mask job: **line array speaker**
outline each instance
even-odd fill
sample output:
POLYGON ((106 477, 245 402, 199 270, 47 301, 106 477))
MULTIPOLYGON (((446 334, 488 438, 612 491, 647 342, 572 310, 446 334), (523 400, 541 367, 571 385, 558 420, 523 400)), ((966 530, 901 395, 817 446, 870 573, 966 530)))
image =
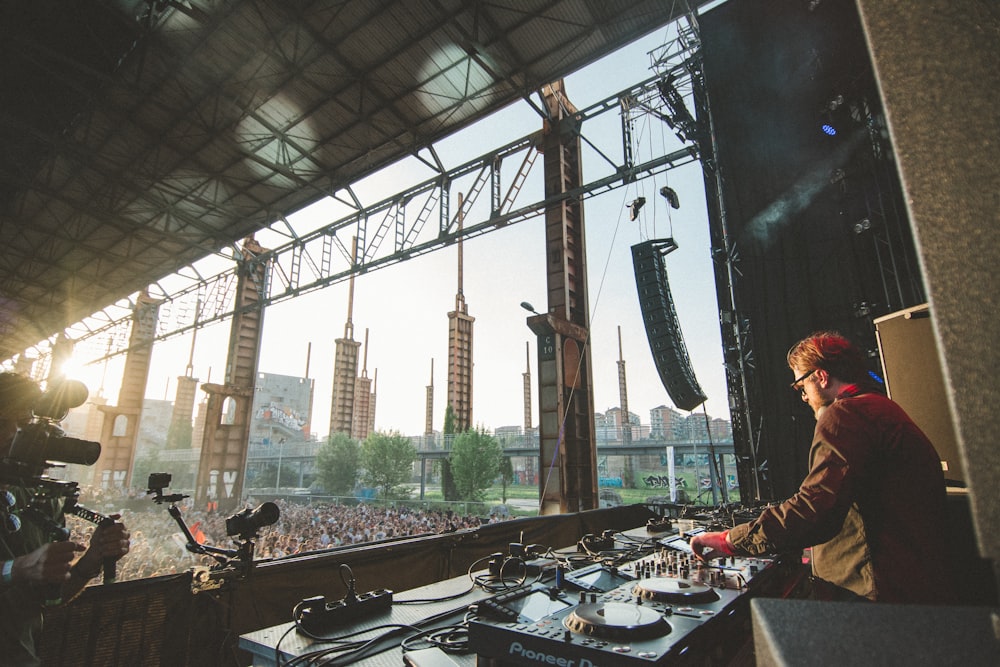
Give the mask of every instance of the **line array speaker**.
POLYGON ((699 385, 691 365, 678 321, 667 279, 664 256, 678 247, 672 238, 649 240, 632 246, 633 265, 640 306, 650 347, 659 376, 670 398, 678 408, 690 411, 705 401, 706 397, 699 385))

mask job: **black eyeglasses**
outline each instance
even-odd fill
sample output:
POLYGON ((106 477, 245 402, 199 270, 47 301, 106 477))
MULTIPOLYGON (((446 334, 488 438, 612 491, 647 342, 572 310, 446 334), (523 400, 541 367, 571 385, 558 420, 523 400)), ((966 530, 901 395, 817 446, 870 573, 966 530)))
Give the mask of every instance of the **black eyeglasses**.
POLYGON ((804 393, 804 381, 814 374, 818 369, 814 368, 793 381, 790 385, 790 388, 794 391, 798 393, 804 393))

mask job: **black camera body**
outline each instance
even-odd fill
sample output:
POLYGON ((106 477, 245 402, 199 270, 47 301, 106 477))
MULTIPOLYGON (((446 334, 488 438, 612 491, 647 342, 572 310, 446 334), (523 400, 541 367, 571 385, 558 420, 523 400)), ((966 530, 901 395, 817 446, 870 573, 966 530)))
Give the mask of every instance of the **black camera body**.
POLYGON ((252 510, 248 507, 242 511, 227 518, 226 523, 227 536, 238 536, 242 539, 250 539, 256 536, 260 528, 271 525, 279 519, 280 511, 277 505, 272 502, 265 502, 252 510))
POLYGON ((101 451, 100 443, 66 436, 64 431, 54 423, 45 418, 38 418, 18 430, 11 443, 7 458, 30 465, 46 467, 53 462, 93 465, 99 458, 101 451))
POLYGON ((41 487, 68 497, 75 492, 71 489, 63 489, 58 481, 48 478, 44 473, 47 468, 67 463, 91 465, 97 461, 101 452, 100 443, 70 437, 58 426, 58 422, 65 418, 69 410, 83 404, 89 395, 86 386, 77 381, 64 379, 57 382, 33 401, 31 407, 32 417, 29 423, 19 427, 5 452, 0 449, 0 477, 4 482, 29 487, 41 487))
POLYGON ((167 487, 168 487, 172 479, 172 475, 169 473, 151 473, 148 478, 148 489, 147 493, 161 492, 167 487))

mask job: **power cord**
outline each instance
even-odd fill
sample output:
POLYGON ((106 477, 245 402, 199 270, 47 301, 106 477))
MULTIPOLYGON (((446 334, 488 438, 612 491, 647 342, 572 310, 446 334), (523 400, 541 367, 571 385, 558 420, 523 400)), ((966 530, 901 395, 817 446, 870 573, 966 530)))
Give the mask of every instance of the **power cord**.
POLYGON ((392 638, 406 631, 420 631, 415 626, 401 624, 386 624, 361 630, 334 638, 320 638, 323 642, 336 644, 336 645, 303 654, 283 663, 277 662, 278 667, 301 667, 311 665, 318 665, 337 666, 350 664, 366 656, 377 647, 379 643, 392 638), (389 630, 374 637, 352 641, 345 640, 378 630, 389 630))
POLYGON ((488 592, 494 593, 509 590, 523 585, 526 578, 526 568, 522 569, 522 573, 516 582, 506 580, 504 576, 504 568, 507 560, 502 553, 497 552, 476 560, 468 567, 468 574, 475 587, 479 587, 488 592), (472 575, 473 571, 485 561, 490 561, 490 574, 472 575))
POLYGON ((339 575, 347 590, 344 600, 348 602, 352 602, 357 600, 356 589, 356 579, 352 570, 349 565, 345 563, 341 563, 339 567, 339 575), (345 571, 347 576, 350 579, 345 579, 345 571))
POLYGON ((469 616, 467 612, 461 623, 436 628, 428 629, 404 639, 400 645, 403 652, 407 652, 435 647, 451 654, 458 654, 467 653, 469 649, 469 637, 468 622, 469 616))

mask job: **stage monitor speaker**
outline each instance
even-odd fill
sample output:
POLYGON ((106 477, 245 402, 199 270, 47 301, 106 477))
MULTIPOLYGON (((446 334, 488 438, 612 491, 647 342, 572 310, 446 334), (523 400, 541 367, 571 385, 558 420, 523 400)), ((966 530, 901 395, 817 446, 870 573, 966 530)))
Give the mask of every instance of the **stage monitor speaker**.
POLYGON ((875 320, 876 331, 883 372, 889 397, 903 408, 930 439, 939 454, 946 479, 964 484, 965 476, 956 441, 952 419, 947 399, 940 360, 933 332, 929 308, 925 304, 886 315, 875 320))
POLYGON ((639 301, 648 339, 656 368, 667 393, 678 408, 690 411, 704 402, 706 398, 696 379, 681 332, 666 275, 664 256, 678 247, 672 238, 649 240, 632 246, 632 256, 639 301))

